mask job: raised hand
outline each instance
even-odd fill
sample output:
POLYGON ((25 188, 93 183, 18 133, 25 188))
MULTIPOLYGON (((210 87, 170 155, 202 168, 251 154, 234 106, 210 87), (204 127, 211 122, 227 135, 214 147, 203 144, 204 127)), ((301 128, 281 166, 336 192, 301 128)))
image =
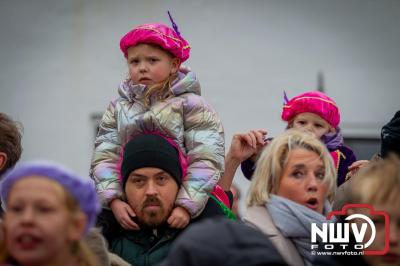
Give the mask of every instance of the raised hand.
POLYGON ((257 130, 252 130, 247 133, 241 134, 235 134, 233 137, 230 148, 228 152, 227 157, 232 160, 237 161, 240 163, 247 159, 251 157, 253 158, 257 156, 258 154, 266 144, 265 137, 268 131, 261 129, 257 130))

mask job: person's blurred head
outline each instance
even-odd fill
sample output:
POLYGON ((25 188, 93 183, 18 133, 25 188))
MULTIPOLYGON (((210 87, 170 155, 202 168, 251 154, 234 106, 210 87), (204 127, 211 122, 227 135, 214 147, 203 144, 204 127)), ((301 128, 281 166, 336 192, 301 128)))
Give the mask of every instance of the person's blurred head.
POLYGON ((178 147, 170 140, 158 134, 145 134, 134 138, 125 145, 121 170, 123 179, 123 184, 124 190, 128 203, 136 213, 139 224, 149 227, 156 227, 165 222, 173 209, 177 194, 183 177, 186 171, 186 162, 178 147))
POLYGON ((45 162, 20 164, 7 172, 1 185, 1 197, 7 209, 4 216, 5 238, 4 252, 9 252, 4 257, 11 257, 21 265, 46 265, 51 262, 58 265, 62 262, 74 259, 80 259, 84 256, 92 256, 81 240, 83 236, 95 221, 99 208, 95 188, 92 180, 75 175, 61 166, 45 162), (70 252, 75 249, 75 253, 70 252))
POLYGON ((289 130, 274 139, 262 153, 258 160, 250 188, 247 201, 249 206, 254 205, 264 205, 269 199, 269 194, 275 194, 289 199, 321 213, 326 199, 334 195, 336 186, 335 183, 336 174, 331 157, 324 144, 314 136, 297 130, 289 130))
POLYGON ((20 124, 12 120, 9 116, 5 114, 0 112, 0 177, 10 168, 14 166, 20 158, 22 151, 21 142, 22 132, 21 134, 22 127, 20 124))
POLYGON ((268 237, 258 230, 239 221, 234 221, 220 217, 215 219, 205 219, 195 223, 186 230, 174 241, 166 258, 159 266, 201 266, 206 265, 233 266, 269 266, 267 265, 282 266, 287 265, 268 237))
MULTIPOLYGON (((399 157, 392 155, 387 158, 388 159, 372 162, 360 170, 352 179, 350 190, 346 193, 349 193, 348 201, 352 203, 368 204, 372 205, 375 210, 386 211, 389 215, 390 224, 389 231, 389 251, 387 255, 381 256, 366 256, 365 258, 370 265, 400 265, 400 173, 400 162, 399 157)), ((357 213, 361 213, 369 216, 374 223, 376 230, 376 238, 368 249, 375 250, 383 250, 385 242, 385 225, 383 216, 373 215, 366 209, 359 208, 351 211, 357 213)), ((366 239, 368 240, 371 232, 367 229, 366 239)))

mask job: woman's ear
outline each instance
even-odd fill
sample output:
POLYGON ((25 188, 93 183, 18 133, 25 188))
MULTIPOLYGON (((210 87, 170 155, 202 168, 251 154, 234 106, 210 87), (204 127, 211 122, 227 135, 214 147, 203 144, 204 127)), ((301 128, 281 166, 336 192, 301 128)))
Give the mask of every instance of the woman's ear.
POLYGON ((87 222, 87 218, 85 214, 81 212, 77 212, 79 213, 73 214, 69 228, 69 239, 72 241, 77 241, 81 239, 83 237, 85 229, 86 229, 87 222))
POLYGON ((179 58, 175 57, 174 57, 171 62, 171 73, 169 74, 176 74, 178 72, 181 62, 179 58))
POLYGON ((330 132, 334 134, 336 133, 336 128, 332 127, 330 127, 330 132))

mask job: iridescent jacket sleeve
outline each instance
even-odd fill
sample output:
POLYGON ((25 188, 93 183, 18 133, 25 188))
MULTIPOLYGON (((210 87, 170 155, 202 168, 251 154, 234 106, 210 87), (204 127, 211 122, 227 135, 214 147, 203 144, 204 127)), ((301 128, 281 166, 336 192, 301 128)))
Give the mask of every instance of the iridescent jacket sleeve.
POLYGON ((121 197, 122 193, 122 189, 118 177, 118 171, 117 171, 120 149, 121 146, 117 129, 117 124, 115 110, 116 101, 112 101, 109 105, 101 120, 99 127, 99 131, 95 141, 94 153, 91 164, 90 175, 95 182, 98 195, 104 206, 108 205, 110 201, 116 198, 121 197))
POLYGON ((188 94, 187 98, 183 106, 184 118, 184 138, 188 159, 188 171, 186 176, 183 181, 177 197, 176 204, 183 207, 190 212, 192 218, 198 216, 204 208, 208 199, 208 195, 217 183, 223 172, 224 166, 224 155, 225 151, 224 142, 224 133, 222 124, 215 110, 200 96, 193 94, 188 94))

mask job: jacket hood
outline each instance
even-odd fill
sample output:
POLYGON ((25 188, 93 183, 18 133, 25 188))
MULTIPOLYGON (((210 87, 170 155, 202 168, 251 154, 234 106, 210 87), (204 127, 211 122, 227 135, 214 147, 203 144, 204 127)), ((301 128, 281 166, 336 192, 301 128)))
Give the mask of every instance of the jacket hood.
MULTIPOLYGON (((171 89, 174 96, 178 96, 185 93, 193 93, 201 96, 201 89, 200 84, 194 72, 192 72, 189 68, 181 67, 178 73, 178 76, 172 83, 171 89)), ((143 99, 147 86, 140 84, 133 84, 131 80, 126 79, 119 85, 118 92, 121 97, 127 99, 132 102, 132 101, 143 99)))

